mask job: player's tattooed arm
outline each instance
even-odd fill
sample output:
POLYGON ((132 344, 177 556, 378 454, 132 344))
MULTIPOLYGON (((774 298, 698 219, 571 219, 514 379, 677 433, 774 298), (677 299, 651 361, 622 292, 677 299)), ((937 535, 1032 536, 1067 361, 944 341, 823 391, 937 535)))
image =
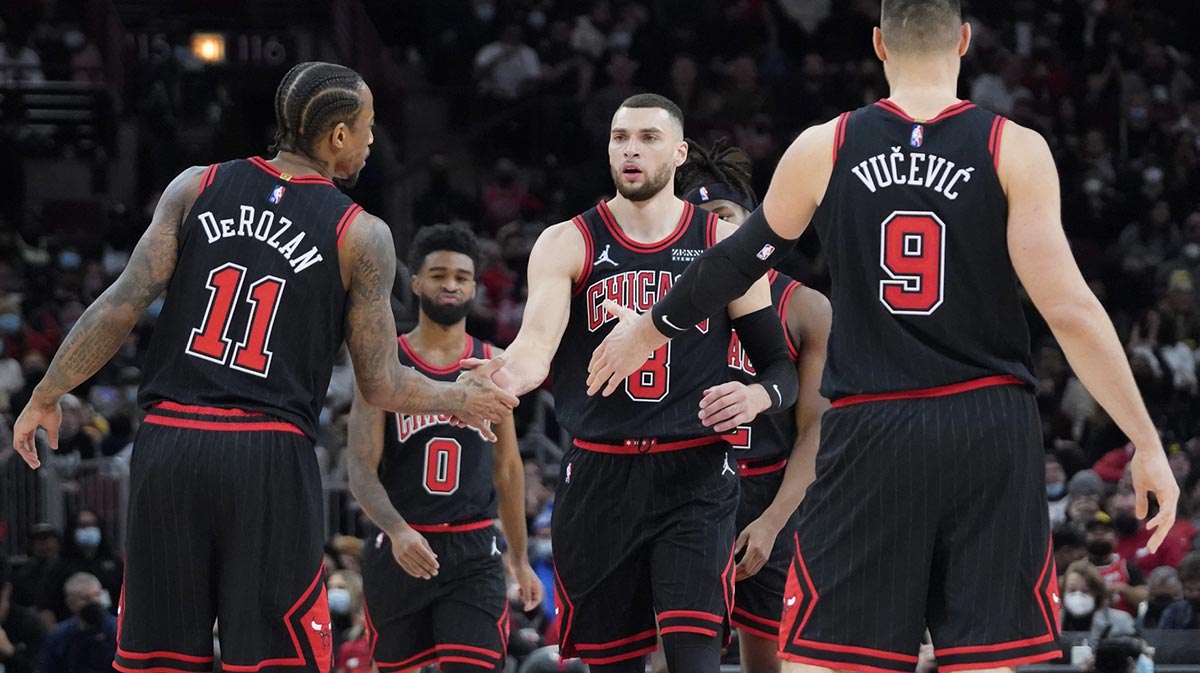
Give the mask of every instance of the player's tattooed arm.
POLYGON ((348 425, 348 454, 347 463, 350 488, 363 511, 373 523, 390 538, 393 556, 406 572, 413 576, 428 579, 436 575, 439 567, 436 556, 422 535, 410 527, 395 507, 379 478, 378 469, 384 447, 384 426, 388 413, 367 404, 360 391, 356 390, 348 425))
POLYGON ((116 281, 83 313, 58 350, 42 381, 34 391, 34 400, 41 404, 50 404, 89 378, 104 366, 128 336, 148 305, 164 292, 174 272, 178 248, 180 225, 198 195, 204 167, 192 167, 175 178, 162 194, 150 224, 135 248, 127 266, 116 281))
POLYGON ((456 384, 436 382, 399 363, 396 331, 389 300, 395 275, 396 259, 391 232, 383 221, 364 212, 358 215, 352 224, 340 253, 343 268, 349 267, 348 302, 346 317, 346 335, 358 386, 367 402, 383 409, 408 413, 451 413, 490 436, 487 423, 501 421, 517 403, 516 398, 501 390, 491 382, 490 375, 504 363, 499 361, 464 375, 456 384))
POLYGON ((35 469, 41 465, 34 439, 38 428, 45 428, 47 443, 56 450, 58 445, 58 430, 61 422, 60 397, 84 382, 105 365, 128 336, 148 305, 166 289, 175 269, 181 223, 197 197, 204 168, 194 167, 178 175, 162 194, 150 224, 137 245, 120 277, 85 311, 59 347, 44 377, 36 387, 13 427, 13 446, 28 465, 35 469))

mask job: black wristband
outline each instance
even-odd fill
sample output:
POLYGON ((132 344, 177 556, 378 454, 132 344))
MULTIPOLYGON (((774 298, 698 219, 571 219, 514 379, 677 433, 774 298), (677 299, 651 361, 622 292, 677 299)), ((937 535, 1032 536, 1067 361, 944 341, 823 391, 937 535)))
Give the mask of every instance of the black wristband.
POLYGON ((773 307, 767 307, 733 320, 733 326, 741 343, 754 366, 758 382, 766 389, 771 398, 772 405, 768 413, 775 413, 794 406, 798 393, 798 377, 795 364, 790 355, 779 315, 773 307))
POLYGON ((654 324, 660 333, 670 338, 677 337, 723 308, 746 292, 754 282, 780 261, 795 243, 795 239, 784 239, 772 231, 760 208, 753 212, 744 224, 730 236, 708 250, 690 264, 665 297, 654 306, 651 312, 654 324))

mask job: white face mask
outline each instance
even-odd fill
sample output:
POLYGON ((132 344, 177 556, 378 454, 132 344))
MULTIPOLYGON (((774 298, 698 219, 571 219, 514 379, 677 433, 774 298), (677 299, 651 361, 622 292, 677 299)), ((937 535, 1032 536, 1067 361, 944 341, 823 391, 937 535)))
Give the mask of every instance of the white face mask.
POLYGON ((1092 614, 1095 610, 1096 605, 1094 597, 1089 594, 1079 591, 1068 593, 1063 600, 1063 604, 1068 613, 1075 617, 1083 617, 1092 614))

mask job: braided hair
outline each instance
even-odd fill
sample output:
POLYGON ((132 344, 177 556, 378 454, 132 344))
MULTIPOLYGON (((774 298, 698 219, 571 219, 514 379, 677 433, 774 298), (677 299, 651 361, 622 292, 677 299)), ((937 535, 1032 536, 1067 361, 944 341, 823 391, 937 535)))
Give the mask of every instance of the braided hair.
POLYGON ((723 183, 743 194, 752 204, 757 202, 751 183, 752 161, 744 150, 729 143, 727 139, 723 137, 718 139, 707 149, 692 140, 687 140, 689 148, 687 160, 677 170, 675 183, 677 195, 683 196, 703 186, 715 183, 723 183))
POLYGON ((366 83, 356 71, 344 66, 322 62, 305 62, 296 65, 287 73, 277 88, 274 102, 277 125, 275 140, 270 149, 273 152, 286 151, 299 153, 315 159, 315 149, 321 136, 339 123, 353 124, 362 104, 361 92, 366 83))

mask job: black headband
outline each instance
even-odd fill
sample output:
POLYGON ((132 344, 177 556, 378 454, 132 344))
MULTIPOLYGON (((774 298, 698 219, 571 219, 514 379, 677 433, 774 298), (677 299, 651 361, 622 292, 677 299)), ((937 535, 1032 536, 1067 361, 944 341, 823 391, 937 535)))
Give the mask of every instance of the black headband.
POLYGON ((683 199, 695 205, 701 205, 718 200, 726 200, 738 204, 748 212, 752 212, 755 208, 757 203, 753 196, 745 194, 733 186, 719 182, 698 187, 687 194, 683 199))

